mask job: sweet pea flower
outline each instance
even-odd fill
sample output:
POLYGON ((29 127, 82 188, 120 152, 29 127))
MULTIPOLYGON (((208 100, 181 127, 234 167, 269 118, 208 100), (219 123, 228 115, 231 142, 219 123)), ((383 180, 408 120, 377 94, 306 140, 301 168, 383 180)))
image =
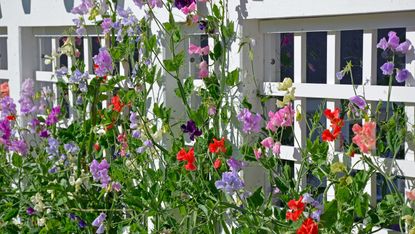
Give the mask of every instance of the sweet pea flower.
POLYGON ((292 126, 295 112, 290 102, 289 104, 280 109, 276 112, 274 114, 271 110, 268 114, 269 120, 266 125, 266 129, 268 129, 274 132, 275 132, 277 127, 287 127, 292 126))
POLYGON ((391 31, 388 34, 388 44, 391 49, 394 50, 399 46, 399 42, 400 40, 396 33, 397 32, 391 31))
POLYGON ((385 62, 380 68, 382 71, 383 75, 392 75, 393 73, 394 67, 394 63, 390 62, 385 62))
POLYGON ((97 227, 98 227, 97 231, 96 232, 97 234, 102 233, 104 233, 105 229, 104 222, 106 218, 106 214, 104 213, 100 213, 100 215, 92 222, 92 226, 97 227))
POLYGON ((350 101, 358 107, 358 108, 363 110, 363 108, 364 110, 366 106, 366 102, 362 97, 358 96, 354 96, 348 99, 350 100, 350 101))
POLYGON ((244 108, 238 115, 237 117, 239 121, 243 123, 243 132, 246 133, 253 133, 251 132, 257 133, 260 131, 261 123, 261 119, 262 121, 261 115, 257 113, 258 114, 251 113, 248 108, 244 108))
POLYGON ((376 123, 374 122, 366 122, 362 127, 358 124, 353 125, 352 131, 353 131, 355 135, 352 140, 356 145, 358 145, 361 152, 366 153, 375 148, 376 144, 376 137, 375 133, 376 127, 376 123))
POLYGON ((196 1, 194 0, 175 0, 174 3, 176 7, 176 8, 181 9, 184 7, 188 7, 189 6, 196 1))
POLYGON ((387 40, 383 37, 379 42, 377 45, 377 48, 379 48, 383 50, 386 50, 388 48, 388 44, 387 40))
POLYGON ((258 149, 254 149, 254 154, 256 159, 259 160, 261 158, 262 154, 262 150, 260 148, 258 149))
POLYGON ((197 3, 193 2, 188 6, 185 6, 180 9, 183 13, 187 15, 191 13, 192 12, 196 11, 196 4, 197 3))
POLYGON ((216 181, 215 184, 216 188, 221 190, 226 193, 230 195, 234 194, 235 192, 240 190, 244 188, 245 185, 243 181, 240 177, 237 172, 233 171, 229 172, 223 172, 221 180, 216 181))
POLYGON ((399 53, 405 54, 412 49, 412 45, 410 41, 408 40, 405 41, 399 44, 400 45, 396 47, 396 52, 401 52, 399 53))
POLYGON ((274 146, 272 147, 272 151, 274 155, 278 155, 280 154, 280 150, 281 144, 279 142, 275 142, 274 146))
POLYGON ((410 190, 412 191, 406 191, 406 195, 407 197, 410 201, 414 201, 415 199, 415 189, 410 190))
POLYGON ((265 139, 261 141, 262 146, 269 149, 270 148, 272 148, 274 144, 274 142, 272 138, 273 137, 269 137, 265 138, 265 139))
POLYGON ((411 75, 411 73, 406 69, 399 69, 395 78, 398 81, 396 82, 402 83, 406 81, 411 75))
POLYGON ((113 69, 112 59, 107 48, 103 47, 99 49, 99 53, 93 57, 94 62, 96 66, 96 67, 95 71, 98 76, 103 77, 109 73, 112 73, 113 69))
POLYGON ((202 61, 199 65, 199 78, 203 79, 208 77, 209 76, 208 65, 206 61, 202 61))
POLYGON ((188 52, 190 55, 195 54, 197 54, 201 56, 206 55, 210 54, 209 53, 209 49, 210 50, 209 46, 201 47, 195 45, 191 43, 190 42, 188 52))

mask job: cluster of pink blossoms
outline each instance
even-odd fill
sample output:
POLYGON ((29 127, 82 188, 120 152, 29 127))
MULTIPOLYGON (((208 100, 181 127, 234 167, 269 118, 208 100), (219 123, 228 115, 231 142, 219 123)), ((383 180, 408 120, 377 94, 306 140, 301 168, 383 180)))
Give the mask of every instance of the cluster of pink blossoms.
POLYGON ((274 113, 271 111, 268 113, 269 121, 267 122, 266 129, 270 130, 274 132, 277 130, 275 128, 292 126, 294 117, 294 110, 291 104, 291 103, 279 110, 274 113))

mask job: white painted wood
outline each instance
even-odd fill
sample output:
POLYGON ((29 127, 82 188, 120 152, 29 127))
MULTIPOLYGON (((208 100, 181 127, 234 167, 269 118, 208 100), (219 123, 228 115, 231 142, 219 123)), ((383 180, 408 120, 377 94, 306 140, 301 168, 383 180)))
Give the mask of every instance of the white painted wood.
MULTIPOLYGON (((295 33, 294 36, 294 85, 301 85, 306 82, 306 43, 307 37, 306 33, 295 33)), ((295 134, 294 146, 298 148, 303 148, 306 144, 306 134, 307 130, 305 121, 294 121, 294 136, 295 134)), ((294 102, 294 108, 296 112, 299 110, 304 117, 306 114, 306 97, 299 97, 296 93, 296 98, 294 102)), ((294 165, 294 177, 297 181, 300 175, 300 162, 296 162, 294 165)), ((301 187, 305 186, 306 182, 306 178, 305 176, 300 179, 301 181, 301 187)), ((266 84, 263 85, 266 87, 266 84)))
POLYGON ((260 33, 299 32, 324 31, 354 30, 401 27, 409 27, 414 25, 413 20, 412 20, 415 16, 415 11, 409 11, 405 12, 393 13, 371 14, 337 16, 319 17, 307 18, 283 19, 262 20, 260 24, 260 33))
MULTIPOLYGON (((296 87, 295 96, 299 98, 307 98, 305 97, 314 98, 341 99, 346 99, 350 98, 353 94, 353 90, 352 85, 333 85, 327 84, 327 85, 307 83, 300 84, 294 83, 293 87, 296 87)), ((413 87, 399 87, 395 86, 397 87, 393 87, 393 91, 391 95, 391 102, 400 102, 415 103, 415 93, 413 87)), ((364 86, 367 101, 386 101, 388 88, 387 86, 375 86, 364 86)), ((277 91, 278 83, 276 82, 264 82, 263 94, 271 96, 282 96, 284 92, 277 91)), ((363 89, 362 85, 356 85, 357 92, 361 94, 363 93, 363 89)))

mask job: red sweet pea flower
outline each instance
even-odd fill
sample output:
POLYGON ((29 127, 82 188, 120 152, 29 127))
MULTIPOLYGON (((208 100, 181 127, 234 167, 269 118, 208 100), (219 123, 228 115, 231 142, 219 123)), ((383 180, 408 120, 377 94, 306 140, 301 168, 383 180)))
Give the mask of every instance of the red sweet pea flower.
POLYGON ((343 119, 340 118, 340 109, 336 107, 334 111, 329 110, 331 109, 327 109, 324 111, 324 115, 330 120, 331 124, 332 131, 331 131, 327 129, 323 131, 322 136, 322 140, 326 142, 329 141, 334 141, 340 135, 341 131, 341 129, 344 125, 343 119))
POLYGON ((288 220, 297 221, 303 212, 305 207, 305 205, 302 201, 303 197, 301 195, 298 200, 294 200, 294 199, 289 201, 288 204, 287 204, 290 210, 291 211, 287 211, 286 215, 286 219, 288 220))
POLYGON ((225 143, 225 139, 224 136, 221 140, 217 140, 215 137, 213 140, 213 144, 212 142, 209 146, 209 152, 212 153, 218 153, 223 152, 221 153, 226 153, 225 143))
POLYGON ((302 224, 302 226, 297 230, 297 234, 318 234, 318 227, 317 223, 314 222, 312 218, 307 218, 302 224))
POLYGON ((189 171, 193 171, 197 169, 197 168, 194 163, 195 163, 194 149, 192 147, 187 153, 186 151, 183 147, 177 154, 176 156, 177 160, 181 161, 185 161, 188 163, 185 165, 185 169, 189 171))
POLYGON ((222 164, 220 159, 218 158, 217 158, 214 163, 214 168, 217 169, 221 167, 221 163, 222 164))
POLYGON ((123 109, 124 104, 122 104, 118 95, 117 95, 113 97, 112 96, 111 102, 113 106, 113 110, 117 112, 121 112, 122 107, 123 109))
POLYGON ((16 116, 12 115, 8 115, 6 118, 10 121, 12 121, 16 120, 16 116))

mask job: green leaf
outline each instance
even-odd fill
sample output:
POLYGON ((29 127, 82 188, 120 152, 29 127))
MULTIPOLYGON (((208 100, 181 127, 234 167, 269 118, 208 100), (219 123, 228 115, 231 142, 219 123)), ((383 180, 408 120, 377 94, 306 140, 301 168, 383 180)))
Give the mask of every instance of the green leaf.
POLYGON ((330 228, 333 224, 335 224, 337 217, 337 200, 333 200, 325 204, 325 208, 324 212, 321 216, 321 223, 322 223, 324 227, 330 228))
POLYGON ((262 205, 264 200, 264 196, 262 191, 262 187, 259 187, 247 200, 249 205, 255 208, 257 208, 262 205))
POLYGON ((213 54, 214 59, 217 60, 221 57, 222 53, 222 46, 220 42, 221 41, 217 41, 214 47, 213 54))
POLYGON ((23 161, 21 156, 15 153, 13 153, 12 158, 12 164, 17 167, 20 168, 22 167, 23 161))
POLYGON ((220 13, 219 7, 216 5, 218 4, 214 4, 213 7, 212 12, 213 10, 213 15, 217 18, 221 18, 220 13))
POLYGON ((8 209, 5 213, 6 213, 3 218, 3 221, 8 221, 10 220, 18 214, 18 209, 14 208, 12 208, 8 209))
POLYGON ((252 104, 248 101, 246 96, 245 95, 242 102, 242 106, 250 110, 251 110, 252 106, 252 104))
POLYGON ((236 69, 231 72, 229 73, 228 74, 226 78, 226 83, 228 86, 232 86, 236 85, 239 79, 239 69, 236 69))
POLYGON ((167 59, 163 60, 163 62, 164 66, 166 70, 166 71, 171 72, 175 71, 176 69, 174 62, 172 59, 167 59))

